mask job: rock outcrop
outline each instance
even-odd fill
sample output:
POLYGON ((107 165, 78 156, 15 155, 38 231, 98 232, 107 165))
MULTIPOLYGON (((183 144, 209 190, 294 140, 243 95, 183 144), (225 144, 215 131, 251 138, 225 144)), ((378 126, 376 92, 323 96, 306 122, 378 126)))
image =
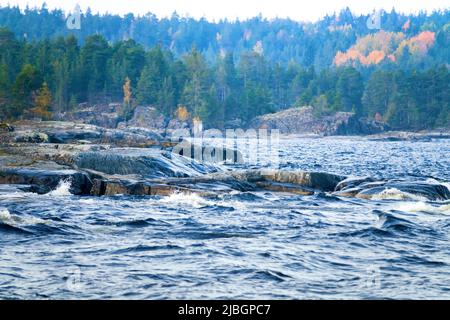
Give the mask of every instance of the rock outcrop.
POLYGON ((118 103, 102 104, 98 104, 90 106, 86 103, 78 104, 78 108, 76 110, 63 113, 59 114, 55 116, 55 120, 80 123, 89 124, 106 128, 116 128, 121 119, 122 108, 122 104, 118 103))
POLYGON ((113 146, 146 147, 161 145, 164 140, 161 135, 151 130, 140 128, 129 127, 122 130, 116 129, 109 129, 88 124, 70 122, 52 121, 23 121, 15 123, 15 132, 2 133, 2 143, 22 142, 25 143, 45 143, 47 142, 55 144, 108 144, 113 146))
POLYGON ((428 130, 415 132, 393 131, 379 134, 371 136, 369 140, 375 141, 396 142, 400 141, 425 142, 442 139, 450 139, 450 129, 443 129, 439 130, 428 130))
POLYGON ((23 185, 27 185, 31 186, 29 190, 36 193, 43 194, 47 193, 57 188, 57 187, 61 181, 66 181, 71 183, 70 192, 76 195, 85 195, 90 193, 92 188, 92 182, 89 176, 85 173, 73 170, 65 169, 61 168, 60 170, 49 170, 47 169, 23 167, 9 168, 0 167, 0 184, 23 185))
MULTIPOLYGON (((91 125, 56 122, 24 122, 15 124, 16 130, 1 132, 0 156, 0 184, 19 185, 35 193, 47 193, 57 188, 61 181, 70 181, 72 194, 81 195, 111 196, 119 194, 130 195, 153 195, 164 196, 175 192, 192 193, 213 197, 225 193, 263 190, 308 196, 318 192, 331 193, 336 196, 378 200, 391 199, 407 199, 440 201, 450 199, 450 191, 446 186, 436 183, 393 181, 376 181, 369 177, 348 177, 328 173, 279 170, 235 169, 216 163, 195 160, 184 155, 172 145, 165 145, 158 134, 149 129, 137 128, 129 128, 122 130, 101 128, 91 125)), ((190 146, 204 152, 211 152, 210 146, 190 146)), ((225 150, 235 159, 241 156, 236 150, 225 150)))
MULTIPOLYGON (((242 170, 238 171, 226 169, 218 164, 201 162, 173 152, 160 146, 151 148, 121 148, 116 145, 102 144, 93 144, 107 133, 94 127, 75 126, 57 123, 41 123, 33 128, 37 132, 44 131, 54 139, 56 135, 62 143, 36 143, 29 141, 21 143, 13 142, 0 145, 0 184, 28 185, 33 192, 46 193, 56 188, 61 181, 71 181, 71 193, 79 195, 114 195, 118 194, 135 195, 167 195, 174 192, 197 193, 202 195, 213 196, 224 192, 264 190, 306 195, 319 191, 332 191, 344 177, 324 173, 252 170, 242 170), (90 139, 81 144, 77 138, 90 139), (69 128, 68 132, 62 131, 61 126, 69 128)), ((19 126, 19 135, 24 128, 19 126)), ((238 151, 233 151, 234 155, 238 157, 238 151)), ((139 136, 142 132, 133 133, 139 136)))
POLYGON ((137 106, 134 110, 132 117, 127 121, 124 120, 122 115, 123 107, 121 103, 117 103, 88 105, 86 102, 78 105, 77 109, 73 111, 57 114, 53 119, 58 121, 97 126, 108 129, 118 129, 124 131, 131 129, 135 130, 138 128, 142 130, 148 129, 148 130, 161 135, 169 134, 175 130, 182 129, 186 129, 191 130, 193 126, 193 118, 189 115, 186 120, 181 120, 176 116, 170 117, 166 117, 152 106, 137 106))
POLYGON ((334 194, 340 196, 351 197, 355 197, 363 199, 388 200, 420 200, 443 201, 450 199, 450 191, 445 185, 437 183, 412 182, 398 181, 375 181, 370 178, 367 177, 363 178, 348 178, 344 180, 336 186, 334 194))
POLYGON ((309 134, 332 135, 362 135, 379 133, 389 129, 387 125, 379 122, 360 119, 353 113, 347 112, 337 112, 331 115, 316 116, 312 107, 304 107, 300 108, 291 108, 277 113, 264 115, 256 118, 250 123, 249 127, 254 128, 277 129, 284 134, 309 134))
POLYGON ((127 126, 145 128, 153 130, 160 133, 164 132, 166 125, 166 120, 164 116, 160 113, 153 107, 147 106, 138 106, 135 110, 132 119, 128 120, 127 126))
POLYGON ((75 160, 76 167, 83 169, 88 169, 112 175, 139 175, 146 178, 175 177, 189 177, 218 171, 218 169, 212 165, 198 163, 191 159, 157 149, 118 148, 117 148, 103 151, 92 151, 80 153, 75 160))

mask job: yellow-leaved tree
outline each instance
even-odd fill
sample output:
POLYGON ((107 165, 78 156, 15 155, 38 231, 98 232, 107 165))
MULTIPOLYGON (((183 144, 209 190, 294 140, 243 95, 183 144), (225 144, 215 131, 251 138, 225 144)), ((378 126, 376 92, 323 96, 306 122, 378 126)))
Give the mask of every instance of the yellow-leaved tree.
POLYGON ((190 114, 185 106, 180 105, 177 109, 175 113, 176 117, 181 121, 187 121, 189 119, 190 115, 190 114))
POLYGON ((38 91, 34 99, 34 103, 35 107, 30 110, 33 115, 40 118, 44 120, 46 120, 50 119, 52 114, 49 110, 51 106, 52 100, 52 96, 50 91, 46 82, 44 82, 42 86, 38 91))
POLYGON ((127 77, 126 76, 125 82, 123 86, 124 100, 124 105, 127 107, 131 106, 130 105, 132 92, 131 89, 131 82, 129 78, 127 77))
POLYGON ((127 77, 126 76, 125 82, 123 86, 123 96, 124 94, 123 103, 123 115, 125 119, 126 123, 132 116, 133 112, 131 104, 132 91, 131 86, 131 80, 127 77))

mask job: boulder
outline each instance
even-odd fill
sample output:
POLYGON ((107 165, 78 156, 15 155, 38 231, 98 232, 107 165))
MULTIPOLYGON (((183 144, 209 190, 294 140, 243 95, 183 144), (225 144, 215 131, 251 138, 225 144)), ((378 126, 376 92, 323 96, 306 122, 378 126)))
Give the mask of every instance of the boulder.
POLYGON ((382 199, 392 199, 396 200, 424 198, 433 201, 444 201, 450 199, 450 192, 446 186, 438 184, 432 184, 420 182, 390 182, 380 186, 374 187, 363 190, 356 194, 356 197, 366 199, 371 199, 375 198, 382 199))
POLYGON ((266 180, 283 183, 288 183, 298 185, 305 187, 316 189, 323 191, 334 191, 337 185, 347 177, 328 173, 320 172, 310 172, 292 171, 274 170, 272 171, 263 171, 262 173, 265 181, 266 180))
POLYGON ((336 130, 335 135, 370 135, 377 134, 388 131, 391 129, 389 125, 385 123, 367 119, 368 118, 359 118, 355 115, 348 118, 348 120, 339 125, 336 130))
POLYGON ((15 137, 15 142, 24 143, 44 143, 49 142, 49 138, 47 134, 38 132, 28 132, 19 135, 15 137))
POLYGON ((156 110, 156 108, 149 106, 136 106, 132 119, 127 122, 127 125, 131 127, 137 127, 151 129, 157 132, 163 132, 165 129, 165 119, 163 115, 156 110))
POLYGON ((179 142, 175 142, 167 147, 166 146, 166 150, 170 151, 175 154, 195 159, 202 161, 213 163, 220 163, 225 162, 229 164, 232 163, 243 163, 243 155, 239 150, 235 149, 227 148, 223 146, 211 146, 210 144, 206 143, 201 144, 197 143, 193 143, 187 140, 183 140, 179 142))
POLYGON ((372 182, 376 182, 373 178, 369 177, 349 177, 339 183, 338 184, 335 189, 335 191, 340 191, 346 189, 353 189, 359 186, 364 183, 372 182))
POLYGON ((0 123, 0 132, 14 132, 15 128, 11 125, 7 123, 0 123))
POLYGON ((70 193, 77 195, 81 195, 90 194, 92 186, 92 182, 87 174, 73 170, 47 170, 32 168, 20 168, 22 167, 12 168, 0 167, 0 184, 12 184, 29 185, 34 186, 34 191, 38 193, 47 193, 55 189, 61 181, 71 181, 70 193))
POLYGON ((274 189, 277 188, 283 188, 286 190, 296 188, 302 192, 308 193, 312 190, 316 190, 328 192, 334 190, 339 183, 347 177, 321 172, 288 171, 282 170, 244 170, 242 171, 234 171, 228 172, 231 176, 239 181, 244 181, 266 189, 270 188, 270 184, 272 184, 274 189))
POLYGON ((102 132, 96 130, 86 129, 74 129, 70 130, 48 129, 46 133, 49 139, 48 139, 50 143, 56 143, 61 144, 75 142, 81 140, 93 140, 101 138, 102 132))
POLYGON ((119 121, 120 121, 122 110, 122 104, 120 103, 100 104, 90 105, 87 103, 81 103, 76 110, 71 111, 55 115, 55 120, 81 123, 90 124, 106 128, 116 128, 119 121))

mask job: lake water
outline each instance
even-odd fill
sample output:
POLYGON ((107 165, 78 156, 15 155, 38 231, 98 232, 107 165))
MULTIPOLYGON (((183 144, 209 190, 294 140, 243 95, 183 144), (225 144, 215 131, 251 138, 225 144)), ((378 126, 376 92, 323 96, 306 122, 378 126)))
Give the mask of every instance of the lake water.
MULTIPOLYGON (((299 299, 450 298, 450 202, 432 202, 421 199, 400 200, 389 197, 372 200, 337 197, 323 193, 307 196, 263 192, 241 193, 237 192, 213 198, 176 194, 166 197, 83 197, 70 195, 67 184, 62 184, 53 193, 45 195, 26 193, 7 186, 0 186, 0 299, 7 299, 256 299, 299 299)), ((425 142, 397 142, 371 141, 365 138, 340 138, 282 138, 280 163, 283 169, 320 171, 348 175, 369 176, 379 179, 403 179, 411 181, 441 182, 450 186, 450 140, 433 140, 425 142)))

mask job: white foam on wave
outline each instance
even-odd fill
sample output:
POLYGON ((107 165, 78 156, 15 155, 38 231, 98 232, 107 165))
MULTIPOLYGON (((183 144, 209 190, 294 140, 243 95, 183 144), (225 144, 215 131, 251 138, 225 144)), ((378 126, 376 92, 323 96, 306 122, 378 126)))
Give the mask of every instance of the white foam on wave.
POLYGON ((429 178, 425 181, 430 184, 441 185, 445 186, 449 191, 450 193, 450 182, 446 182, 440 181, 437 180, 432 178, 429 178))
POLYGON ((80 203, 89 205, 93 204, 97 205, 99 203, 100 199, 88 198, 81 198, 83 199, 79 199, 78 202, 80 203))
POLYGON ((9 209, 4 208, 0 208, 0 222, 7 222, 11 221, 11 216, 9 211, 7 210, 9 209))
POLYGON ((206 206, 213 205, 214 203, 194 193, 188 193, 176 192, 172 194, 159 200, 160 203, 168 204, 173 205, 187 205, 196 208, 200 208, 206 206))
POLYGON ((427 198, 422 196, 416 195, 406 192, 404 192, 396 188, 388 188, 377 194, 373 196, 372 197, 373 200, 410 200, 423 201, 427 201, 428 199, 427 198))
POLYGON ((4 208, 0 208, 0 222, 10 225, 15 226, 27 226, 41 224, 48 224, 49 222, 45 220, 36 217, 28 216, 20 216, 11 214, 8 209, 4 208))
POLYGON ((429 213, 446 214, 450 214, 450 203, 446 203, 442 205, 437 205, 437 206, 421 201, 419 202, 409 202, 401 203, 395 206, 394 209, 406 212, 425 212, 429 213))
POLYGON ((441 182, 441 184, 445 186, 449 191, 450 193, 450 182, 441 182))
POLYGON ((11 192, 13 193, 8 193, 0 194, 0 199, 4 199, 6 200, 13 199, 17 199, 24 198, 28 197, 32 195, 37 195, 33 193, 17 192, 11 192))
POLYGON ((63 196, 67 196, 71 195, 70 191, 71 185, 71 181, 69 180, 60 180, 58 185, 55 190, 52 191, 45 195, 52 196, 60 197, 63 196))

